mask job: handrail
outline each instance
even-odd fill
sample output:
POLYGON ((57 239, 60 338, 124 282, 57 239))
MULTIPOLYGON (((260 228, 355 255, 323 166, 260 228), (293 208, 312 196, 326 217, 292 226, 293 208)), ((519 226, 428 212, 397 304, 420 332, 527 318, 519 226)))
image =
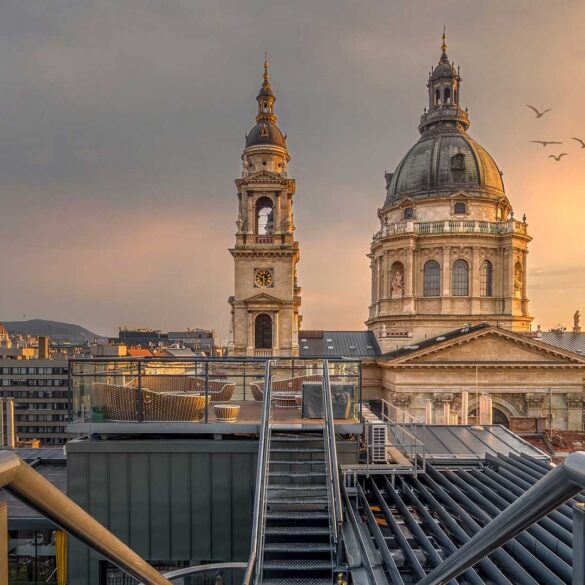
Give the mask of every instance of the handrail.
MULTIPOLYGON (((180 578, 200 573, 216 571, 231 570, 245 570, 248 564, 244 562, 226 562, 224 563, 218 563, 193 566, 174 570, 163 574, 164 577, 170 581, 173 581, 180 578)), ((143 582, 137 585, 145 585, 143 582)))
POLYGON ((340 542, 341 527, 343 523, 343 515, 341 494, 339 478, 335 433, 332 403, 332 398, 328 360, 323 360, 323 406, 325 427, 328 449, 328 458, 329 462, 328 477, 333 498, 333 507, 334 529, 335 542, 338 546, 340 542))
POLYGON ((270 410, 271 399, 272 379, 271 369, 272 365, 271 360, 267 360, 265 366, 265 385, 263 397, 262 414, 259 443, 256 482, 256 490, 254 504, 254 508, 251 549, 248 563, 245 575, 244 574, 243 585, 251 585, 257 567, 263 530, 266 486, 268 481, 267 474, 267 463, 268 459, 270 410))
MULTIPOLYGON (((562 504, 573 497, 585 488, 585 452, 576 452, 569 455, 564 461, 539 480, 512 504, 500 513, 469 541, 421 580, 416 585, 442 585, 457 577, 477 562, 490 554, 562 504)), ((575 550, 576 555, 583 553, 575 550)))
POLYGON ((170 581, 161 574, 86 512, 13 452, 0 451, 0 486, 50 520, 56 525, 94 550, 134 578, 148 585, 170 585, 170 581))

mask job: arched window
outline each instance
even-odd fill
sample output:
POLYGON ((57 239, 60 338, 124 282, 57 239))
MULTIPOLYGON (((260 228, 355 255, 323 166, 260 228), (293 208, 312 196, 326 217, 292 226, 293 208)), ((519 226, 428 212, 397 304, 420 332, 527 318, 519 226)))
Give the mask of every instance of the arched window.
POLYGON ((440 90, 438 89, 436 89, 435 94, 434 104, 437 105, 439 105, 440 101, 440 90))
POLYGON ((449 87, 445 87, 447 88, 444 88, 444 100, 443 100, 445 104, 450 103, 451 95, 451 90, 449 87))
POLYGON ((259 314, 255 320, 255 349, 272 349, 272 318, 267 314, 259 314))
POLYGON ((485 260, 482 264, 481 268, 480 281, 480 292, 481 296, 488 297, 493 297, 493 265, 489 260, 485 260))
POLYGON ((259 235, 268 235, 273 233, 273 205, 272 200, 267 197, 261 197, 256 203, 256 233, 259 235))
POLYGON ((456 153, 451 159, 451 169, 454 170, 465 170, 465 155, 462 153, 456 153))
POLYGON ((413 219, 414 215, 414 210, 412 207, 408 207, 404 209, 404 218, 405 220, 409 220, 413 219))
POLYGON ((465 215, 466 213, 466 206, 465 202, 456 202, 454 206, 454 213, 457 215, 465 215))
POLYGON ((434 260, 430 260, 424 264, 423 283, 423 296, 427 297, 436 296, 440 296, 440 266, 438 262, 434 260))
POLYGON ((467 261, 459 259, 453 263, 452 270, 452 296, 468 296, 469 292, 468 272, 469 272, 467 261))

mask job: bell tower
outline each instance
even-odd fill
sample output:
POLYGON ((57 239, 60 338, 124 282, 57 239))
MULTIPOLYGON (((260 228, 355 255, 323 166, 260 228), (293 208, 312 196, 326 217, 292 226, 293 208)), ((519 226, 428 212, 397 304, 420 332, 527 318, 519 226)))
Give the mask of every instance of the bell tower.
POLYGON ((287 177, 287 166, 290 159, 284 135, 276 124, 277 118, 274 112, 275 97, 269 81, 268 61, 265 57, 263 81, 257 98, 258 108, 255 125, 246 136, 241 177, 236 180, 238 203, 237 229, 235 246, 229 250, 234 259, 235 273, 235 294, 228 299, 231 306, 230 338, 228 344, 228 354, 236 356, 299 356, 298 334, 301 318, 299 314, 301 289, 298 285, 296 267, 300 256, 298 243, 294 238, 293 203, 295 180, 287 177))

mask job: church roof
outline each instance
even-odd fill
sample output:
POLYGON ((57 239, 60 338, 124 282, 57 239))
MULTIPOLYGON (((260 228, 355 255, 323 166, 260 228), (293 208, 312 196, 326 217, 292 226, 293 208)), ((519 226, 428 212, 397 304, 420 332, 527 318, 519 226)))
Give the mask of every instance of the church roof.
POLYGON ((550 345, 585 356, 585 332, 549 331, 547 332, 542 332, 541 337, 542 341, 550 345))
POLYGON ((337 357, 356 358, 374 358, 380 356, 381 352, 374 334, 370 331, 337 331, 305 330, 299 332, 300 357, 312 357, 333 358, 337 357))
POLYGON ((267 120, 262 120, 255 125, 246 136, 246 148, 251 146, 267 144, 286 148, 286 142, 283 134, 277 125, 267 120))

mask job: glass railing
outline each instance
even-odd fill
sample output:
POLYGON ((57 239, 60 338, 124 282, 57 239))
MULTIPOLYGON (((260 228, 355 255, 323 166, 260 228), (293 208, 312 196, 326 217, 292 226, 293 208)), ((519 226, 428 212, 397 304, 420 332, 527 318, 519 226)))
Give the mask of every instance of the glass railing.
MULTIPOLYGON (((265 383, 265 359, 255 358, 110 358, 76 359, 70 361, 69 388, 69 423, 153 423, 168 422, 227 423, 256 423, 260 422, 265 383)), ((321 404, 323 359, 272 358, 273 404, 276 419, 323 418, 311 406, 315 396, 321 404)), ((361 409, 361 364, 358 360, 329 359, 329 370, 334 406, 335 418, 359 420, 361 409)))

